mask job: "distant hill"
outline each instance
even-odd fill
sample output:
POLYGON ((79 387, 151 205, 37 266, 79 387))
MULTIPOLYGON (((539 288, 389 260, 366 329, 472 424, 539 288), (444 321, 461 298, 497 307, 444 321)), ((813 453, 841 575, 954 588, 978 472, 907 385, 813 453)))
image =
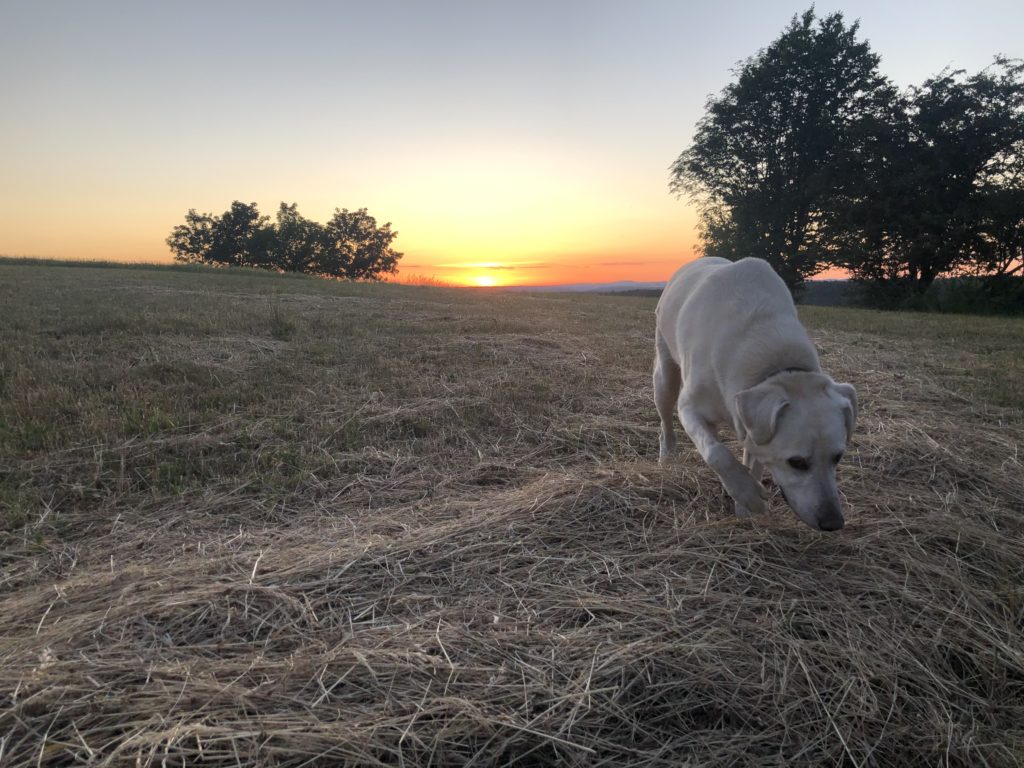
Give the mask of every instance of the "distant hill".
MULTIPOLYGON (((530 286, 512 286, 501 289, 509 291, 589 293, 616 294, 652 297, 660 296, 666 281, 643 282, 639 281, 619 281, 608 283, 584 283, 560 285, 530 286)), ((855 288, 850 280, 809 280, 797 300, 799 304, 819 306, 840 306, 854 304, 855 288)))
POLYGON ((575 292, 598 293, 620 293, 625 292, 654 291, 657 296, 665 286, 665 281, 644 282, 630 281, 621 281, 608 283, 587 283, 535 286, 510 286, 502 290, 515 291, 544 292, 575 292))

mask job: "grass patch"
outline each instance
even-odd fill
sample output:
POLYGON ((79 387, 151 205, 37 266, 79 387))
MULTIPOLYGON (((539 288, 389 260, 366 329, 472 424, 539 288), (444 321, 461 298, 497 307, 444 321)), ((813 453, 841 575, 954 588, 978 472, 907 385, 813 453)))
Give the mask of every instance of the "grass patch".
MULTIPOLYGON (((20 491, 5 484, 0 484, 0 532, 13 532, 22 529, 28 521, 30 504, 20 491)), ((2 561, 2 553, 0 553, 0 561, 2 561)))
POLYGON ((829 371, 860 391, 861 420, 841 475, 849 525, 833 537, 806 530, 776 497, 766 518, 736 520, 721 486, 685 440, 667 466, 657 464, 657 421, 650 384, 654 298, 478 292, 424 286, 362 285, 233 270, 58 266, 0 260, 0 700, 0 741, 6 766, 84 762, 325 764, 740 765, 1017 765, 1024 742, 1024 558, 1021 367, 1024 320, 803 307, 800 311, 829 371))
POLYGON ((275 295, 272 300, 271 305, 270 332, 272 337, 279 340, 288 340, 295 334, 296 326, 294 322, 288 318, 282 309, 279 296, 275 295))
POLYGON ((891 363, 912 371, 923 372, 961 397, 974 399, 980 407, 987 404, 1024 411, 1024 319, 1017 317, 998 317, 907 312, 891 312, 865 309, 800 307, 800 315, 809 326, 827 333, 852 337, 855 343, 874 344, 883 350, 887 348, 904 359, 891 363))

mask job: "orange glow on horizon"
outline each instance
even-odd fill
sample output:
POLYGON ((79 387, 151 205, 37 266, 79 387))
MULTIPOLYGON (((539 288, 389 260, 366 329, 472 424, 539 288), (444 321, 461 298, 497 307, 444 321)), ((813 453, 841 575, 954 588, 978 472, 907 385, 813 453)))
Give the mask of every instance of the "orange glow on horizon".
MULTIPOLYGON (((392 280, 401 283, 446 285, 454 287, 521 287, 578 284, 595 284, 625 282, 651 283, 666 282, 679 267, 699 257, 692 247, 676 256, 635 254, 630 258, 604 254, 578 254, 531 261, 484 261, 430 260, 411 257, 409 266, 404 267, 399 263, 399 272, 392 280)), ((850 275, 845 269, 830 268, 814 276, 811 280, 849 279, 850 275)))
POLYGON ((456 286, 494 287, 515 286, 534 286, 632 281, 637 282, 652 282, 667 281, 678 267, 696 257, 689 248, 689 253, 681 252, 677 255, 657 255, 630 254, 626 256, 603 253, 558 255, 532 260, 460 261, 455 258, 443 260, 408 256, 404 259, 408 264, 399 263, 399 272, 394 279, 398 282, 426 282, 456 286))

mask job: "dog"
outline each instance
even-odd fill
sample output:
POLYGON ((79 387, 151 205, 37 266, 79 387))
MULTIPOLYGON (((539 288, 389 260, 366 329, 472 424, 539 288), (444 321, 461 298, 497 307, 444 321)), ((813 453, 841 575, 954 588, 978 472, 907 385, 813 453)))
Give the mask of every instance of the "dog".
POLYGON ((835 531, 844 525, 835 471, 850 439, 857 416, 857 394, 852 384, 838 383, 822 372, 818 355, 799 319, 788 287, 765 260, 750 257, 734 262, 722 258, 704 257, 681 267, 667 284, 657 306, 654 396, 661 423, 659 459, 663 464, 675 446, 672 416, 677 409, 681 424, 705 462, 718 474, 740 517, 765 513, 768 493, 760 481, 766 468, 796 515, 814 530, 835 531), (718 440, 718 429, 732 426, 744 450, 742 463, 718 440))

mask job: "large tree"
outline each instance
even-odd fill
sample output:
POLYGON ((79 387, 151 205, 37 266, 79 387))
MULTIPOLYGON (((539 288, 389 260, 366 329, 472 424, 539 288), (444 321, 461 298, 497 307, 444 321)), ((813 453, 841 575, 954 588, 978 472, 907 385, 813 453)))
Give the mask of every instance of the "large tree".
POLYGON ((388 223, 378 226, 375 218, 362 209, 353 212, 338 208, 326 225, 307 219, 299 213, 295 204, 281 203, 274 223, 259 214, 255 204, 245 204, 235 201, 227 212, 219 216, 189 210, 184 224, 175 227, 166 241, 178 261, 226 266, 249 266, 288 272, 299 272, 334 278, 379 280, 382 275, 395 272, 402 254, 391 247, 397 234, 388 223))
POLYGON ((1024 220, 1024 69, 1019 63, 998 57, 992 66, 969 77, 962 70, 945 71, 906 92, 899 115, 890 122, 884 140, 872 145, 859 185, 861 191, 847 200, 845 243, 835 262, 850 269, 854 276, 873 285, 876 296, 894 301, 923 292, 940 276, 958 274, 1013 273, 1019 270, 1024 220))
POLYGON ((670 187, 675 193, 691 195, 700 205, 704 253, 734 259, 755 255, 769 260, 792 288, 824 268, 835 251, 840 230, 835 221, 842 201, 850 195, 867 146, 886 122, 897 95, 893 85, 877 71, 879 60, 866 41, 857 40, 858 24, 848 25, 840 12, 818 20, 813 8, 794 18, 778 39, 737 68, 736 80, 709 101, 692 143, 672 164, 670 187))

